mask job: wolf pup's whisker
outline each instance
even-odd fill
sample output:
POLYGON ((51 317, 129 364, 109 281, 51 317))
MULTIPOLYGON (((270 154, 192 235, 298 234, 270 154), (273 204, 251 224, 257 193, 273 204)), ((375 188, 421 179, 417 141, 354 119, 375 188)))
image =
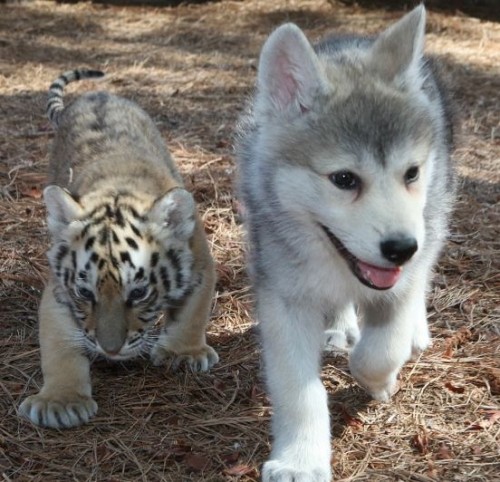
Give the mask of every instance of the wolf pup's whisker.
POLYGON ((329 417, 326 392, 319 378, 321 351, 325 346, 350 352, 349 364, 352 375, 377 400, 388 401, 397 389, 397 375, 405 362, 425 349, 431 343, 426 318, 425 296, 432 270, 448 232, 448 221, 454 195, 454 176, 450 161, 452 133, 449 109, 432 61, 423 55, 425 7, 419 6, 375 38, 339 37, 328 39, 313 47, 298 26, 288 23, 275 30, 263 45, 259 63, 256 95, 240 123, 237 151, 239 166, 239 192, 244 208, 249 247, 249 266, 256 298, 256 315, 260 323, 267 383, 273 406, 273 450, 263 469, 263 482, 327 482, 331 479, 329 417), (357 310, 363 317, 362 330, 357 325, 357 310))

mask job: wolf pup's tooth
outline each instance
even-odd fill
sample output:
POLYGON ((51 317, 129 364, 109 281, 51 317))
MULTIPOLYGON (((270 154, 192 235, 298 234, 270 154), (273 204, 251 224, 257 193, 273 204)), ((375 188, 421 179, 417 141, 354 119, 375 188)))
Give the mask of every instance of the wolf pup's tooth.
POLYGON ((213 262, 192 195, 185 190, 176 166, 151 118, 136 104, 106 92, 91 92, 81 96, 64 108, 63 89, 70 82, 84 78, 102 78, 103 72, 88 70, 67 71, 51 84, 47 106, 47 115, 57 129, 49 163, 49 185, 44 191, 48 227, 53 242, 48 254, 51 271, 39 308, 41 361, 44 383, 40 392, 25 399, 20 406, 19 413, 38 425, 55 428, 73 427, 87 422, 98 410, 92 395, 89 360, 98 354, 112 360, 124 360, 150 352, 155 365, 171 358, 173 366, 185 362, 194 370, 208 370, 218 359, 218 354, 206 344, 205 329, 211 308, 215 277, 213 262), (161 335, 156 337, 153 329, 158 316, 165 313, 161 335))
POLYGON ((274 408, 272 424, 274 439, 270 460, 263 466, 263 480, 277 482, 305 481, 326 482, 331 478, 329 418, 326 393, 319 377, 321 351, 327 341, 350 353, 350 372, 374 398, 387 402, 397 387, 397 375, 405 361, 426 348, 430 341, 426 318, 425 294, 438 256, 446 237, 454 190, 454 177, 450 161, 452 134, 449 109, 431 60, 423 56, 425 9, 420 5, 376 38, 334 37, 313 47, 298 27, 287 23, 271 33, 260 55, 256 95, 240 123, 238 148, 239 192, 244 205, 249 245, 249 266, 256 298, 256 314, 260 323, 268 388, 274 408), (355 310, 365 319, 360 334, 355 310))

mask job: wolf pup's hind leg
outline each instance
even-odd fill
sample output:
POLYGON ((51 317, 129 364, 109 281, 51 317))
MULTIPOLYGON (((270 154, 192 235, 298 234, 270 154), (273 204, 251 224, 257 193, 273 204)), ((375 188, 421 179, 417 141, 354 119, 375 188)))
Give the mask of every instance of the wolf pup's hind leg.
POLYGON ((347 306, 336 309, 330 314, 327 315, 327 328, 325 333, 326 337, 325 350, 332 351, 348 352, 354 348, 360 337, 360 332, 358 324, 358 319, 355 308, 353 304, 348 304, 347 306))

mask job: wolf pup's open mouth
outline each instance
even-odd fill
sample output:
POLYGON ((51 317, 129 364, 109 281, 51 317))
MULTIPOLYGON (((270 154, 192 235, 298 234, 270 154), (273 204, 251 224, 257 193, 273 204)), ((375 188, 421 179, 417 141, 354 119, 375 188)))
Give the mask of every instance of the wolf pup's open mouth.
POLYGON ((392 288, 399 279, 402 271, 402 267, 385 268, 372 265, 364 262, 355 257, 331 231, 325 225, 319 224, 337 250, 347 262, 351 270, 361 283, 373 289, 382 290, 386 290, 392 288))

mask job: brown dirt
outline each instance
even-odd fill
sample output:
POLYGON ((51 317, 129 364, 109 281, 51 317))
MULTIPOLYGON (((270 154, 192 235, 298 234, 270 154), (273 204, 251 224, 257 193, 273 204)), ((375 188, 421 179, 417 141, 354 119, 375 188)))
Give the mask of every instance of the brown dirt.
MULTIPOLYGON (((251 315, 251 301, 244 265, 242 229, 238 222, 231 186, 235 167, 230 143, 235 122, 254 81, 258 50, 271 29, 285 21, 295 21, 314 39, 334 30, 375 32, 401 15, 403 11, 315 0, 229 1, 164 8, 107 6, 87 3, 60 4, 38 1, 0 6, 0 312, 1 378, 0 473, 4 481, 187 481, 255 481, 269 450, 269 406, 261 379, 259 350, 251 315), (199 203, 219 268, 216 302, 208 337, 221 356, 220 364, 208 374, 169 373, 144 361, 116 364, 100 362, 93 364, 94 395, 100 406, 97 418, 82 428, 66 431, 42 430, 17 417, 16 408, 23 398, 41 386, 36 309, 47 271, 45 252, 48 243, 40 193, 45 180, 47 147, 53 133, 43 114, 47 86, 61 71, 82 66, 104 69, 110 75, 98 86, 131 98, 147 109, 159 126, 199 203)), ((429 14, 427 50, 439 55, 459 108, 459 140, 455 155, 461 182, 451 238, 439 265, 430 298, 429 315, 434 344, 417 363, 406 364, 401 377, 401 389, 391 404, 374 403, 350 378, 345 357, 326 356, 323 376, 331 404, 335 479, 348 481, 500 481, 500 372, 499 359, 500 277, 499 255, 500 139, 499 113, 500 97, 500 24, 467 16, 458 10, 436 11, 429 14)), ((94 88, 89 81, 68 89, 72 94, 94 88)))

